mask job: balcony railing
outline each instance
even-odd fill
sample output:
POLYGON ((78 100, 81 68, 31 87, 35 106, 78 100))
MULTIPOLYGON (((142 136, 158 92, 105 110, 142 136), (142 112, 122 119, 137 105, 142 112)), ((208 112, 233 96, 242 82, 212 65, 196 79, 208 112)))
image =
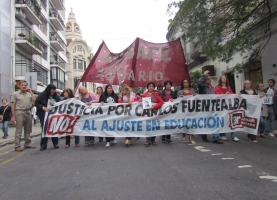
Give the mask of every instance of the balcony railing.
POLYGON ((64 30, 65 28, 64 22, 58 11, 59 10, 53 9, 49 9, 49 16, 51 21, 51 18, 55 18, 53 19, 52 19, 55 27, 59 30, 64 30))
POLYGON ((32 64, 29 60, 25 59, 21 59, 23 60, 15 60, 15 76, 25 76, 26 71, 27 72, 30 72, 32 68, 32 64))
POLYGON ((60 51, 64 51, 66 47, 66 44, 65 43, 61 38, 56 32, 50 32, 50 42, 56 42, 60 45, 58 46, 59 45, 54 45, 55 48, 60 51))
POLYGON ((52 2, 55 8, 59 10, 64 10, 65 8, 64 4, 64 0, 52 0, 52 2))
POLYGON ((15 40, 27 40, 30 44, 34 46, 39 50, 41 50, 40 45, 39 45, 41 41, 28 29, 25 27, 15 27, 15 40))
POLYGON ((35 0, 15 0, 15 4, 25 4, 34 12, 37 17, 39 17, 40 13, 40 8, 41 10, 40 4, 35 0))
POLYGON ((61 59, 57 54, 57 56, 53 55, 51 56, 50 57, 50 65, 57 65, 64 69, 65 69, 66 62, 61 59))

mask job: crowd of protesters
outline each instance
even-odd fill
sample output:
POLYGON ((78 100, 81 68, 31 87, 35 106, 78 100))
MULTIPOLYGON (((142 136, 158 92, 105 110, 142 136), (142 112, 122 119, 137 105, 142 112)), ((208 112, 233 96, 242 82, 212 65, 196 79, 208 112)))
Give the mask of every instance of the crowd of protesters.
MULTIPOLYGON (((119 94, 116 94, 110 84, 106 85, 103 91, 103 87, 97 87, 96 93, 90 92, 82 85, 79 89, 79 96, 77 99, 89 106, 94 103, 126 103, 131 104, 135 102, 139 102, 146 97, 150 97, 153 105, 150 109, 159 109, 165 102, 169 102, 180 97, 185 97, 191 95, 220 94, 233 94, 226 75, 222 75, 217 86, 213 87, 211 84, 211 78, 209 71, 205 71, 200 77, 197 82, 198 88, 198 94, 194 90, 189 79, 184 79, 181 83, 181 89, 178 91, 172 91, 173 83, 169 80, 165 81, 163 85, 156 86, 154 82, 147 83, 147 91, 143 94, 135 94, 128 85, 123 85, 119 94)), ((45 91, 39 94, 36 99, 33 93, 26 81, 21 81, 19 90, 13 93, 10 105, 5 97, 2 100, 2 105, 0 108, 0 126, 4 134, 2 138, 6 139, 8 136, 8 125, 10 121, 15 124, 16 128, 15 137, 15 151, 23 151, 20 145, 22 130, 24 133, 24 148, 36 148, 31 145, 32 119, 35 125, 38 116, 43 131, 45 113, 49 111, 48 105, 54 106, 59 101, 75 98, 72 90, 68 88, 63 91, 61 95, 57 94, 55 85, 50 84, 46 87, 45 91)), ((261 113, 258 131, 257 135, 261 137, 276 137, 273 133, 275 114, 277 114, 277 93, 274 88, 275 84, 275 79, 268 79, 268 88, 264 88, 263 83, 258 82, 254 90, 252 89, 251 80, 244 80, 243 89, 237 94, 258 95, 262 98, 266 95, 272 96, 272 104, 263 104, 261 108, 261 113), (268 134, 265 134, 266 124, 268 119, 268 134)), ((227 140, 226 133, 215 133, 213 136, 213 143, 219 144, 223 144, 223 141, 227 140)), ((48 138, 42 133, 40 145, 40 151, 46 150, 47 146, 48 138)), ((144 146, 157 145, 155 136, 147 137, 144 146)), ((188 135, 188 142, 195 146, 194 135, 183 133, 183 137, 182 142, 186 142, 186 135, 188 135)), ((163 143, 174 144, 169 133, 160 137, 163 143)), ((85 146, 93 145, 95 142, 95 136, 85 136, 85 146)), ((106 147, 117 143, 114 137, 105 137, 106 143, 106 147)), ((54 148, 59 148, 59 137, 51 137, 54 148)), ((257 143, 256 135, 248 134, 247 137, 251 142, 257 143)), ((72 136, 66 136, 65 148, 69 148, 72 136)), ((75 141, 75 146, 80 148, 80 136, 73 136, 75 141)), ((231 132, 231 139, 236 142, 240 141, 235 132, 231 132)), ((132 145, 132 137, 126 137, 125 144, 132 145)), ((206 134, 202 134, 202 138, 203 142, 209 142, 206 134)), ((103 142, 103 137, 99 137, 99 142, 103 142)))

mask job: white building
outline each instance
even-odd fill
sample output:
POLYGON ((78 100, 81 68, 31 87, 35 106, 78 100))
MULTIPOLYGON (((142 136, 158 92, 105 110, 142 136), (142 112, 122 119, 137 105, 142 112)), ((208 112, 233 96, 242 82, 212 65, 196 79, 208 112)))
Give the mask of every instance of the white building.
MULTIPOLYGON (((84 73, 91 60, 92 56, 91 49, 83 39, 82 36, 82 32, 76 20, 75 15, 71 8, 71 11, 68 17, 68 20, 66 24, 66 37, 67 45, 66 54, 68 62, 67 61, 66 67, 66 71, 68 79, 66 83, 66 87, 71 89, 74 90, 79 82, 80 79, 84 73)), ((81 83, 89 90, 87 91, 91 91, 95 92, 95 84, 91 83, 87 82, 89 83, 81 83)))
POLYGON ((13 68, 12 75, 12 84, 16 83, 12 90, 16 89, 20 80, 25 80, 25 72, 37 72, 37 82, 38 80, 37 92, 42 92, 47 84, 52 83, 57 86, 58 89, 63 90, 65 87, 65 65, 67 60, 66 55, 65 22, 65 6, 63 0, 12 0, 11 7, 12 28, 11 33, 12 46, 13 48, 11 53, 12 55, 13 68))

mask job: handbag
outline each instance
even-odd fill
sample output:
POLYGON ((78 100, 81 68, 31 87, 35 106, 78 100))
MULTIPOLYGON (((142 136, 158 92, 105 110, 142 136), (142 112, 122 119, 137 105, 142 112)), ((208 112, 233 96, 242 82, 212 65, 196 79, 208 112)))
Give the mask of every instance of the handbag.
POLYGON ((7 105, 7 106, 4 110, 2 115, 0 115, 0 122, 2 122, 3 121, 5 112, 9 105, 7 105))

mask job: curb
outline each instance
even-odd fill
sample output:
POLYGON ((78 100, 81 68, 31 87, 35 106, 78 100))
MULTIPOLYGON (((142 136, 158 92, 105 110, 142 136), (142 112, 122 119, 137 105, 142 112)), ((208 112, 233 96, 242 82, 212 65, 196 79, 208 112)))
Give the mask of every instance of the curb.
MULTIPOLYGON (((9 139, 7 140, 3 141, 5 142, 0 142, 0 147, 2 147, 10 144, 14 144, 15 140, 14 142, 14 139, 9 139)), ((36 137, 41 135, 41 133, 37 134, 31 134, 31 138, 36 137)))

